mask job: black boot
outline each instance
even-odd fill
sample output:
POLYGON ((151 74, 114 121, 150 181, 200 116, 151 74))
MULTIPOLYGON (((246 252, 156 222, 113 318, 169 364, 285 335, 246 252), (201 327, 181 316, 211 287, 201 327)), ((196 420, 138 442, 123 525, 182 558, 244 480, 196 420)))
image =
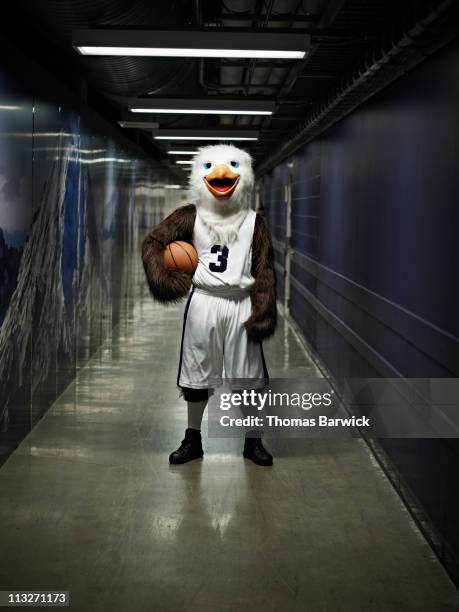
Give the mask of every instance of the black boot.
POLYGON ((265 466, 271 466, 273 462, 273 458, 271 454, 264 448, 261 438, 252 438, 246 437, 245 440, 243 455, 246 458, 251 460, 258 465, 265 466))
POLYGON ((203 452, 201 440, 201 434, 199 430, 187 428, 185 432, 185 437, 178 449, 170 454, 169 461, 172 464, 182 464, 197 458, 202 458, 204 453, 203 452))

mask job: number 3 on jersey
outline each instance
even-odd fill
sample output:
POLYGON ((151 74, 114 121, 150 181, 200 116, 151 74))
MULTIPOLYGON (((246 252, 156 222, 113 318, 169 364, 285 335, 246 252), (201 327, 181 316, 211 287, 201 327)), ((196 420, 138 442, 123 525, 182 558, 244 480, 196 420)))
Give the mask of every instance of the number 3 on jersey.
POLYGON ((227 246, 213 245, 211 249, 211 254, 218 254, 216 262, 211 262, 209 265, 209 270, 213 272, 222 273, 227 269, 229 250, 227 246))

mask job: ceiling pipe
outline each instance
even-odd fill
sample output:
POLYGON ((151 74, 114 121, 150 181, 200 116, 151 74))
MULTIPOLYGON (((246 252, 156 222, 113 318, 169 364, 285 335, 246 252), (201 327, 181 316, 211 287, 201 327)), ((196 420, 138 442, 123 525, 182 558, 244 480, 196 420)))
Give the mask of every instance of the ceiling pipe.
POLYGON ((337 90, 329 95, 327 100, 313 112, 311 116, 283 141, 279 148, 258 167, 257 176, 264 174, 302 146, 315 138, 338 121, 350 113, 368 99, 391 83, 408 70, 423 61, 428 55, 455 38, 458 34, 456 26, 459 10, 454 0, 445 0, 436 9, 432 9, 423 19, 417 20, 414 26, 403 33, 399 40, 393 43, 387 51, 381 49, 379 58, 365 62, 363 67, 337 90), (451 18, 439 24, 437 33, 439 40, 433 43, 429 39, 436 22, 456 5, 456 10, 451 18), (420 43, 425 34, 427 38, 424 49, 420 43), (412 56, 413 47, 418 51, 412 56), (390 65, 391 71, 383 70, 390 65), (396 63, 396 71, 392 68, 396 63))
MULTIPOLYGON (((290 21, 288 27, 291 28, 295 22, 295 18, 297 15, 298 11, 303 4, 303 0, 298 0, 298 1, 293 10, 290 21)), ((280 105, 283 102, 281 94, 280 96, 280 91, 278 86, 276 86, 276 97, 280 105)), ((266 79, 265 80, 266 83, 269 83, 270 78, 274 71, 274 66, 269 71, 266 79)), ((270 118, 266 118, 263 123, 263 127, 267 127, 270 122, 270 118)), ((274 119, 279 120, 279 116, 274 119)), ((287 97, 283 96, 284 100, 287 97)), ((289 72, 290 74, 291 70, 290 68, 289 72)))
POLYGON ((150 96, 154 96, 176 86, 179 83, 184 81, 188 77, 192 70, 195 65, 195 58, 189 58, 182 64, 172 76, 168 75, 162 82, 155 84, 153 89, 149 89, 147 92, 139 94, 139 98, 143 95, 150 96))
MULTIPOLYGON (((243 83, 245 96, 249 94, 249 88, 251 80, 253 76, 254 69, 256 64, 255 60, 251 59, 248 63, 244 69, 242 81, 243 83)), ((261 27, 264 28, 268 25, 269 21, 273 8, 274 0, 268 0, 268 4, 266 8, 266 11, 261 24, 261 27)), ((259 13, 258 9, 264 7, 264 0, 259 0, 257 4, 256 16, 254 21, 252 23, 252 27, 258 27, 259 13)))

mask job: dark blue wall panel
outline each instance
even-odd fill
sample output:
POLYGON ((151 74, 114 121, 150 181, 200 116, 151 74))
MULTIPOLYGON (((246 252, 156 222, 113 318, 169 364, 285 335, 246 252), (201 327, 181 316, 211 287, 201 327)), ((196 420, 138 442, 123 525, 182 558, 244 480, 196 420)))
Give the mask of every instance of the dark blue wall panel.
MULTIPOLYGON (((288 165, 292 166, 293 211, 291 312, 312 347, 335 378, 355 376, 455 377, 459 375, 459 285, 456 278, 459 267, 459 43, 454 43, 423 63, 304 148, 263 179, 263 203, 277 242, 283 244, 285 237, 280 232, 278 196, 288 165)), ((441 557, 455 572, 459 566, 459 534, 457 530, 459 446, 455 440, 385 440, 379 441, 401 491, 408 491, 439 537, 441 557)))

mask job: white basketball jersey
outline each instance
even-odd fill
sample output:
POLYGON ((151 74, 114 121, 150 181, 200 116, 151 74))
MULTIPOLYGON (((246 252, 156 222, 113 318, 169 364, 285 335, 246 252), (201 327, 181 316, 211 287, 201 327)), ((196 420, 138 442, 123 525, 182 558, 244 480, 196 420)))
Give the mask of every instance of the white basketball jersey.
POLYGON ((248 290, 253 286, 254 279, 251 273, 252 257, 252 244, 256 215, 253 210, 249 210, 238 231, 238 238, 229 245, 218 244, 212 240, 206 227, 197 212, 194 227, 193 242, 199 257, 198 265, 193 277, 193 284, 196 288, 201 289, 220 295, 229 294, 233 291, 248 290))

